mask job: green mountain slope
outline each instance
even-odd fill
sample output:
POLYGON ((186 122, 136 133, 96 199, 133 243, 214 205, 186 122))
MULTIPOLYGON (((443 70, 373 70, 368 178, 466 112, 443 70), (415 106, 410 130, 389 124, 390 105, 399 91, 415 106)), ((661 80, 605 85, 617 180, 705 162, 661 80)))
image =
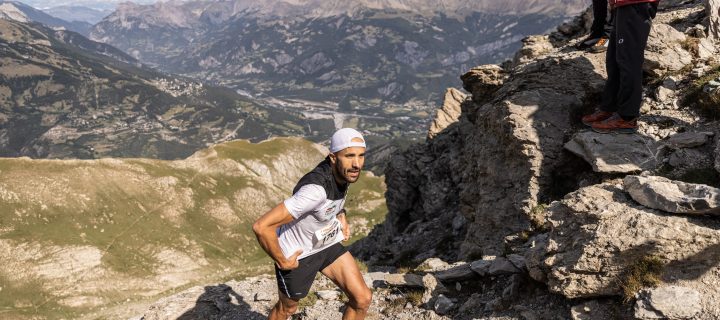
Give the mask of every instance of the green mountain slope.
MULTIPOLYGON (((141 307, 161 295, 200 282, 210 282, 269 270, 271 264, 257 245, 250 226, 254 220, 288 195, 297 180, 326 155, 322 148, 305 140, 282 138, 255 144, 244 141, 227 142, 198 152, 187 159, 173 161, 138 159, 62 160, 0 159, 0 261, 0 318, 71 318, 92 314, 103 317, 132 316, 132 304, 141 307), (102 313, 109 308, 117 312, 112 316, 102 313)), ((383 198, 384 186, 382 179, 366 175, 357 186, 352 186, 348 201, 351 221, 356 230, 366 234, 372 224, 381 222, 386 211, 383 198)))

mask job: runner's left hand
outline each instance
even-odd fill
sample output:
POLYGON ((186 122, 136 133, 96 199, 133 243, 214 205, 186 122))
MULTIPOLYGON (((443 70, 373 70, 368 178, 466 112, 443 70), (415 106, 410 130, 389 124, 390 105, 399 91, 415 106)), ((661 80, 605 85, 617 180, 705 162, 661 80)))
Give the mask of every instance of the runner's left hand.
POLYGON ((344 237, 343 241, 347 241, 350 237, 350 233, 349 224, 347 223, 343 223, 342 230, 344 237))

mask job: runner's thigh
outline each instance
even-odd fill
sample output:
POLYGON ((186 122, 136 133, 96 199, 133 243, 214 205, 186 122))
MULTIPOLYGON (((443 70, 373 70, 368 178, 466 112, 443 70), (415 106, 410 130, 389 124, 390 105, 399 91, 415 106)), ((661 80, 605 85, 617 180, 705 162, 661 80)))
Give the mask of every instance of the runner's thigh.
POLYGON ((321 272, 339 286, 344 292, 350 296, 356 296, 364 292, 368 289, 353 256, 349 252, 345 252, 327 267, 322 270, 321 272))

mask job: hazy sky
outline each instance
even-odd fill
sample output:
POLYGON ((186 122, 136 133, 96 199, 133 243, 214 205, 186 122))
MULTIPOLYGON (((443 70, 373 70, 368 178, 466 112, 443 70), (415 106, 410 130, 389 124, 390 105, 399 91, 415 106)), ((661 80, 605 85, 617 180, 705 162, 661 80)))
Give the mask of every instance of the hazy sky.
MULTIPOLYGON (((68 5, 78 5, 101 10, 114 9, 117 3, 124 2, 129 2, 126 0, 19 0, 19 1, 39 9, 44 9, 52 7, 68 5)), ((156 2, 158 0, 132 0, 131 2, 147 4, 156 2)))

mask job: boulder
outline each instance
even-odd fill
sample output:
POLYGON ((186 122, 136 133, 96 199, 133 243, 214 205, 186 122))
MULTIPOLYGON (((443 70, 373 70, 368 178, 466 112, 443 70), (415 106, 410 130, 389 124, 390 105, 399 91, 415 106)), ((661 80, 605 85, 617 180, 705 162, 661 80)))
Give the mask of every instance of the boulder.
POLYGON ((625 189, 635 201, 647 207, 673 213, 702 215, 704 214, 720 216, 720 189, 700 184, 694 184, 671 180, 663 177, 653 176, 635 176, 631 175, 625 177, 623 181, 625 189))
POLYGON ((590 131, 584 131, 574 135, 571 140, 565 144, 565 149, 579 156, 592 165, 594 172, 619 173, 626 173, 653 169, 657 167, 659 163, 657 156, 658 147, 656 142, 652 139, 640 135, 632 134, 602 134, 590 131))
POLYGON ((708 142, 709 138, 715 134, 712 132, 682 132, 669 137, 664 143, 666 145, 673 149, 688 148, 692 148, 697 147, 703 145, 708 142))
POLYGON ((440 294, 436 300, 433 308, 437 314, 442 315, 446 314, 454 307, 454 303, 450 299, 445 296, 441 294, 440 294))
POLYGON ((659 276, 661 281, 694 289, 702 293, 703 313, 707 319, 720 317, 720 308, 717 304, 720 294, 720 221, 670 215, 637 205, 623 190, 619 180, 612 180, 605 183, 582 188, 565 196, 563 200, 551 203, 548 208, 547 227, 551 230, 545 238, 538 237, 534 240, 539 243, 526 252, 528 268, 545 274, 532 277, 546 282, 550 290, 570 298, 585 298, 620 295, 622 280, 627 270, 649 255, 662 261, 664 272, 659 276))
POLYGON ((669 25, 661 23, 654 23, 653 28, 648 39, 643 68, 645 71, 657 77, 664 75, 669 72, 679 71, 684 67, 692 62, 693 57, 691 53, 684 49, 682 45, 686 39, 686 35, 669 25))
POLYGON ((635 305, 634 312, 635 318, 644 320, 657 319, 694 319, 702 311, 701 296, 697 290, 678 286, 664 286, 657 288, 645 289, 641 291, 635 305))
POLYGON ((467 95, 453 88, 450 88, 446 90, 443 106, 438 111, 430 126, 427 137, 428 139, 432 139, 439 133, 449 126, 457 121, 461 113, 461 103, 466 99, 467 95))

